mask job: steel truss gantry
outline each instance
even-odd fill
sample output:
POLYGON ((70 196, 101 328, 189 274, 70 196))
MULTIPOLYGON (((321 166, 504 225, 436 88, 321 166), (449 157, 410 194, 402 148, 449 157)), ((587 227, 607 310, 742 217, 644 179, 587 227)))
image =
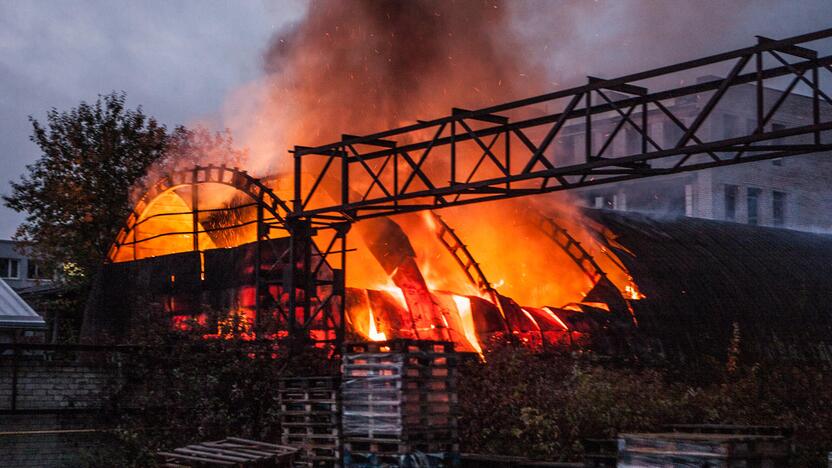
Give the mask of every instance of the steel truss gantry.
POLYGON ((832 129, 832 100, 821 87, 820 72, 832 72, 832 56, 822 56, 801 44, 832 38, 832 28, 777 41, 758 36, 757 45, 614 79, 591 78, 582 86, 477 110, 453 109, 451 115, 365 136, 344 135, 341 141, 320 147, 294 147, 295 181, 291 218, 310 220, 313 225, 327 226, 332 223, 539 194, 615 182, 829 150, 832 144, 823 132, 832 129), (757 126, 730 138, 714 140, 701 137, 703 126, 732 88, 754 86, 753 102, 757 126), (774 130, 769 123, 798 85, 808 88, 812 95, 805 97, 810 123, 774 130), (701 67, 727 65, 732 65, 726 77, 654 92, 643 86, 644 82, 685 82, 701 67), (580 126, 583 143, 579 162, 564 164, 558 157, 556 139, 580 126), (658 120, 672 122, 682 135, 673 145, 664 145, 649 135, 650 124, 658 120), (639 140, 638 150, 619 156, 611 155, 612 141, 625 130, 637 133, 639 140), (767 106, 765 81, 780 78, 791 79, 775 101, 767 106), (694 97, 704 98, 694 115, 678 116, 681 101, 694 97), (592 127, 602 123, 612 129, 599 140, 592 127), (312 185, 303 186, 301 174, 311 174, 312 185), (340 194, 340 200, 332 204, 331 193, 340 194), (540 116, 547 108, 559 110, 540 116))
MULTIPOLYGON (((832 38, 832 28, 780 40, 757 37, 757 45, 612 79, 589 78, 585 85, 476 110, 454 109, 448 116, 364 136, 343 135, 340 141, 316 147, 294 147, 294 197, 285 223, 295 243, 308 244, 318 229, 335 228, 342 275, 345 269, 346 234, 351 223, 365 219, 560 191, 662 175, 832 150, 832 100, 821 84, 821 73, 832 73, 832 55, 821 56, 807 45, 832 38), (753 88, 754 127, 725 139, 703 138, 703 128, 733 89, 753 88), (808 123, 782 128, 771 126, 772 119, 789 98, 798 96, 807 107, 808 123), (724 77, 651 91, 652 84, 685 83, 698 69, 730 66, 724 77), (559 138, 568 134, 581 136, 582 142, 578 160, 565 161, 558 147, 559 138), (659 121, 675 126, 680 137, 670 144, 659 142, 650 132, 651 124, 659 121), (614 154, 613 143, 626 132, 637 134, 638 147, 623 154, 614 154), (776 97, 767 99, 768 83, 779 79, 776 97), (801 95, 795 93, 798 86, 809 92, 801 95), (311 184, 303 185, 304 175, 310 176, 311 184)), ((300 285, 312 292, 316 279, 302 269, 305 263, 292 260, 297 272, 289 277, 288 290, 300 285)), ((303 316, 314 316, 306 301, 303 316)))
MULTIPOLYGON (((476 110, 453 109, 449 116, 364 136, 344 135, 340 141, 319 147, 294 147, 293 201, 286 203, 259 181, 238 170, 211 166, 176 172, 149 188, 114 244, 110 258, 119 247, 134 247, 138 241, 129 237, 143 209, 158 194, 182 185, 192 185, 194 250, 198 250, 197 186, 203 183, 221 183, 235 187, 250 197, 257 205, 257 243, 255 253, 257 315, 275 307, 289 335, 307 341, 314 323, 324 321, 337 338, 327 341, 336 351, 345 334, 345 283, 347 236, 352 223, 364 219, 533 195, 682 172, 832 150, 832 100, 821 84, 821 74, 832 74, 832 56, 821 56, 807 45, 832 38, 832 28, 781 40, 760 37, 754 46, 613 79, 591 78, 582 86, 476 110), (736 88, 750 92, 755 118, 753 127, 724 139, 705 138, 703 129, 736 88), (791 96, 806 106, 807 122, 778 129, 770 123, 791 96), (698 68, 728 66, 726 76, 688 85, 653 88, 690 79, 698 68), (670 144, 651 135, 650 126, 658 122, 674 126, 679 137, 670 144), (283 251, 264 259, 265 240, 289 236, 289 246, 283 251), (561 140, 567 136, 581 139, 578 158, 565 158, 561 140), (623 154, 615 151, 615 142, 629 132, 631 140, 623 154), (267 290, 277 284, 286 297, 273 297, 267 290), (330 234, 326 241, 315 243, 322 229, 330 234), (331 263, 331 275, 320 275, 322 267, 331 263), (766 85, 777 80, 778 90, 772 94, 766 85), (796 95, 799 86, 806 94, 796 95), (312 183, 303 186, 304 176, 312 183)), ((478 287, 490 288, 468 252, 456 259, 478 287)), ((572 257, 590 277, 604 276, 588 255, 572 257)), ((449 245, 464 245, 449 229, 449 245)))

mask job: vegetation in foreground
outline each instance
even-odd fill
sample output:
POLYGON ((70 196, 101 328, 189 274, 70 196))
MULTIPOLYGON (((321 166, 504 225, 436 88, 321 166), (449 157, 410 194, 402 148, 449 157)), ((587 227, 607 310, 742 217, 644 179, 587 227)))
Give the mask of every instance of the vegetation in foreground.
MULTIPOLYGON (((561 461, 581 461, 583 454, 582 439, 614 438, 618 432, 659 431, 671 424, 729 424, 783 426, 794 431, 795 450, 791 467, 825 466, 826 454, 832 446, 832 376, 824 369, 808 366, 766 363, 742 364, 735 355, 725 363, 713 363, 695 373, 680 372, 677 367, 650 367, 601 359, 589 353, 535 353, 520 347, 504 345, 487 352, 485 362, 470 360, 461 364, 459 384, 461 447, 464 452, 509 455, 561 461)), ((234 436, 279 441, 277 386, 281 376, 334 374, 338 371, 323 352, 286 353, 269 344, 230 339, 205 342, 196 329, 190 332, 147 331, 142 348, 133 354, 112 404, 113 415, 119 422, 117 449, 88 456, 89 466, 110 466, 116 456, 124 466, 153 466, 152 452, 204 440, 234 436)))
POLYGON ((586 354, 535 354, 525 349, 505 346, 488 353, 485 363, 468 362, 462 370, 459 386, 463 451, 529 457, 549 460, 580 461, 583 453, 582 440, 612 438, 619 432, 660 431, 672 424, 727 424, 781 426, 794 431, 795 451, 790 464, 795 467, 826 466, 826 455, 832 448, 832 377, 826 368, 782 363, 740 363, 734 355, 727 364, 714 363, 689 373, 674 367, 649 367, 611 362, 586 354))

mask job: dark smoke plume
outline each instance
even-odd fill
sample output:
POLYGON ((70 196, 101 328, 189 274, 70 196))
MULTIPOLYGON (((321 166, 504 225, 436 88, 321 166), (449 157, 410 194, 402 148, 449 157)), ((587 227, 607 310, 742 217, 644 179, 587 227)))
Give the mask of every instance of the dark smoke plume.
POLYGON ((297 144, 319 143, 338 138, 342 132, 367 133, 447 113, 451 107, 480 107, 541 90, 530 88, 517 89, 533 75, 543 76, 542 70, 531 70, 517 52, 520 48, 506 32, 510 29, 511 14, 503 3, 495 0, 458 1, 392 1, 370 0, 350 1, 323 0, 313 2, 304 21, 273 40, 265 56, 265 69, 274 79, 275 99, 282 99, 288 92, 297 102, 296 135, 302 138, 297 144))

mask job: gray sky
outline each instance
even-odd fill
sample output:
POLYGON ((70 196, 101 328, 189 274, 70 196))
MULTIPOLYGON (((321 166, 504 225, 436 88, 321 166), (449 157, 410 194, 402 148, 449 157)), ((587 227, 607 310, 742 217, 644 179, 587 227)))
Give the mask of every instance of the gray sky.
MULTIPOLYGON (((124 89, 131 107, 139 105, 169 127, 217 117, 228 92, 261 75, 262 55, 272 35, 303 16, 307 4, 303 0, 261 1, 178 0, 174 1, 54 1, 0 0, 0 193, 9 193, 9 180, 16 179, 40 155, 29 139, 28 114, 42 119, 49 108, 70 109, 82 100, 93 101, 98 94, 124 89)), ((571 84, 577 74, 609 77, 753 44, 755 34, 784 37, 832 26, 832 7, 829 0, 748 1, 640 0, 618 0, 567 2, 554 0, 524 3, 515 34, 541 38, 541 47, 529 51, 554 69, 558 86, 571 84), (580 66, 574 66, 574 57, 581 57, 580 66), (553 35, 546 34, 559 28, 563 31, 553 35)), ((0 239, 9 238, 22 217, 0 206, 0 239)))
MULTIPOLYGON (((210 117, 219 110, 227 92, 260 75, 263 53, 272 34, 303 15, 306 4, 296 1, 269 2, 265 1, 51 1, 0 0, 0 193, 9 193, 9 180, 15 179, 40 155, 29 139, 31 129, 27 115, 42 119, 49 108, 69 109, 83 100, 94 101, 98 94, 118 90, 126 91, 130 107, 142 105, 145 111, 169 126, 210 117)), ((0 207, 0 239, 9 238, 23 217, 4 207, 0 207)))

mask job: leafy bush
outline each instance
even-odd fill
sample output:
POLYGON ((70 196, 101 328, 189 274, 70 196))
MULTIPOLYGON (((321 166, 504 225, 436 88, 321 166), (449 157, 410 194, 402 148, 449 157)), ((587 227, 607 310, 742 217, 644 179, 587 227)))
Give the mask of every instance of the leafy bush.
POLYGON ((337 369, 324 350, 281 342, 244 340, 230 328, 224 338, 205 339, 204 335, 210 331, 195 323, 189 323, 185 330, 171 331, 163 320, 148 319, 143 329, 136 328, 133 337, 139 345, 125 359, 121 376, 114 380, 110 408, 113 420, 117 423, 116 442, 86 455, 86 466, 113 466, 113 460, 119 460, 118 466, 154 466, 153 455, 158 450, 233 436, 279 443, 279 417, 278 387, 280 378, 297 375, 330 375, 337 369))
POLYGON ((611 438, 621 432, 664 430, 668 424, 696 424, 709 423, 782 426, 793 430, 796 448, 792 466, 821 466, 826 454, 832 446, 832 378, 827 371, 809 366, 795 366, 778 363, 743 365, 733 361, 712 371, 717 377, 710 381, 693 381, 682 378, 677 368, 673 373, 661 368, 645 368, 637 365, 607 362, 588 354, 536 354, 517 347, 498 347, 486 355, 486 362, 469 362, 461 368, 460 397, 462 450, 470 452, 531 457, 550 460, 579 461, 583 453, 581 441, 590 438, 611 438))

